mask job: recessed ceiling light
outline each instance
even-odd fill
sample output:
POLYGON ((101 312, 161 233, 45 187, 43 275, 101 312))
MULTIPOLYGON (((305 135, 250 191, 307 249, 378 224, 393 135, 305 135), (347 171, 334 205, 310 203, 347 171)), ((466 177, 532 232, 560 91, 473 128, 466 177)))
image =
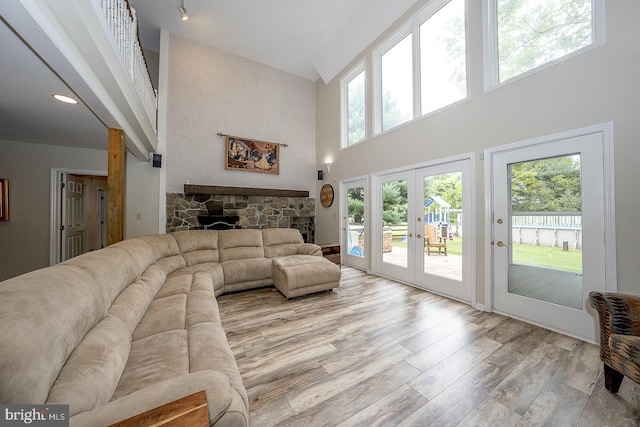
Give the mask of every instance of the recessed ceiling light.
POLYGON ((78 101, 72 98, 62 95, 58 94, 54 94, 53 97, 54 98, 59 101, 62 102, 70 104, 76 104, 79 102, 78 101))

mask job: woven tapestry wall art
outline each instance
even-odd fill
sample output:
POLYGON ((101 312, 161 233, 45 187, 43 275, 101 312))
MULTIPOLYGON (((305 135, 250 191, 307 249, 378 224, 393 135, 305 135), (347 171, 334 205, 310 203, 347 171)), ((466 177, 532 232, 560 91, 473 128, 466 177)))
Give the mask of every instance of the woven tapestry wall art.
POLYGON ((253 172, 279 175, 279 165, 280 161, 279 148, 281 144, 249 139, 229 135, 225 135, 225 169, 246 171, 253 172))

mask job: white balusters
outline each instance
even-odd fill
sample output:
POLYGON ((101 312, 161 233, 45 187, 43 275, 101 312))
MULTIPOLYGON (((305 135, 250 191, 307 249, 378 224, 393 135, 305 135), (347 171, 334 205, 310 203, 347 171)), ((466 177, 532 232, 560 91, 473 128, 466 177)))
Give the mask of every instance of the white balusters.
POLYGON ((150 121, 155 129, 156 125, 157 94, 152 85, 137 34, 137 17, 134 9, 128 7, 126 0, 93 0, 101 9, 124 68, 131 78, 132 83, 150 121))

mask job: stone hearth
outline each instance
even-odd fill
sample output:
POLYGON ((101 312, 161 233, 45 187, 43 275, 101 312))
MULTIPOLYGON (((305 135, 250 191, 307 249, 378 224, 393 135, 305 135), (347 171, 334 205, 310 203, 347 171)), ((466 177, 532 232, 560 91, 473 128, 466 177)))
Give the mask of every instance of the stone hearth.
POLYGON ((315 242, 315 199, 307 197, 289 197, 249 195, 212 194, 194 193, 167 193, 167 233, 178 231, 204 228, 198 221, 198 216, 208 216, 212 210, 218 215, 229 217, 238 217, 237 227, 253 229, 274 228, 295 228, 299 230, 306 242, 315 242))

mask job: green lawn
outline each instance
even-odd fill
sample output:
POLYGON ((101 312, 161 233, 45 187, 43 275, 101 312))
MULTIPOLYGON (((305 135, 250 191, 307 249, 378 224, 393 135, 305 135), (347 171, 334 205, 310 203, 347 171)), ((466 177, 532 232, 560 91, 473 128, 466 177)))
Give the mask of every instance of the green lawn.
POLYGON ((563 251, 562 248, 519 244, 513 245, 513 263, 518 264, 538 266, 575 272, 582 273, 582 250, 575 250, 563 251))

